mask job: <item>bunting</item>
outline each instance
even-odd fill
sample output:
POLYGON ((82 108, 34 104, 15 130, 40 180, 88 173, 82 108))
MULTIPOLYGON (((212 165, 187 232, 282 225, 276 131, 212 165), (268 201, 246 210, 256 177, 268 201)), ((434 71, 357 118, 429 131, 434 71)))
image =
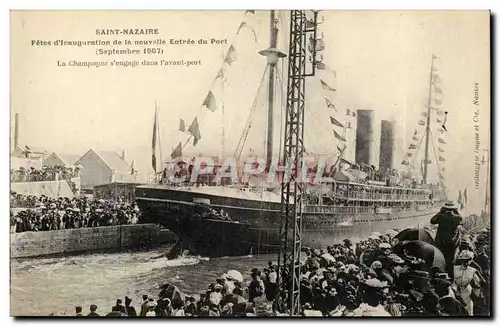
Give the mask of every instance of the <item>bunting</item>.
POLYGON ((408 149, 411 150, 413 150, 417 148, 418 147, 414 144, 410 144, 408 149))
POLYGON ((188 129, 188 132, 192 135, 194 139, 193 142, 193 146, 196 146, 198 142, 201 138, 201 136, 197 119, 197 116, 193 121, 188 129))
POLYGON ((224 60, 228 65, 231 65, 237 59, 236 57, 236 53, 235 49, 233 45, 232 44, 229 48, 224 60))
POLYGON ((442 138, 438 137, 438 143, 442 144, 446 144, 446 143, 442 138))
POLYGON ((442 110, 437 110, 436 112, 438 116, 443 116, 444 115, 444 111, 442 110))
POLYGON ((444 121, 442 125, 442 129, 447 132, 447 130, 446 125, 448 112, 446 111, 443 113, 445 114, 444 121))
POLYGON ((440 123, 442 123, 442 120, 438 119, 437 120, 438 125, 440 123))
POLYGON ((182 132, 185 132, 185 122, 181 117, 180 122, 179 130, 182 132))
POLYGON ((341 122, 340 122, 334 118, 330 116, 330 120, 332 124, 342 128, 344 127, 341 122))
POLYGON ((409 152, 407 152, 406 155, 406 157, 412 157, 413 155, 413 153, 409 152))
POLYGON ((441 105, 442 103, 443 102, 439 99, 434 99, 434 103, 437 105, 441 105))
POLYGON ((237 31, 237 34, 239 34, 242 28, 246 27, 250 29, 252 31, 254 38, 255 42, 257 42, 257 36, 255 30, 249 25, 245 22, 242 22, 239 27, 237 31))
POLYGON ((222 68, 220 69, 219 70, 215 79, 224 78, 224 74, 222 68))
POLYGON ((427 117, 427 112, 421 112, 421 116, 425 118, 427 117))
POLYGON ((435 93, 438 94, 442 94, 442 89, 439 87, 435 86, 434 89, 435 93))
POLYGON ((446 162, 446 159, 441 156, 439 156, 439 161, 442 162, 446 162))
POLYGON ((345 142, 347 140, 344 138, 334 130, 334 132, 333 130, 334 134, 335 138, 336 138, 341 141, 345 142))
POLYGON ((418 141, 419 139, 419 137, 417 136, 413 136, 413 138, 411 138, 415 141, 418 141))
POLYGON ((255 14, 255 10, 247 10, 246 9, 245 14, 249 13, 250 14, 255 14))
POLYGON ((413 135, 416 136, 418 133, 417 129, 416 128, 413 135))
POLYGON ((424 120, 420 120, 419 119, 418 124, 423 126, 424 124, 425 126, 425 121, 424 120))
POLYGON ((440 76, 436 74, 432 74, 432 79, 433 85, 435 85, 441 83, 441 81, 440 76))
POLYGON ((348 108, 346 111, 346 115, 349 116, 356 117, 356 113, 355 112, 351 112, 348 108))
POLYGON ((182 144, 179 142, 175 149, 173 150, 171 154, 171 158, 174 159, 178 157, 182 157, 182 144))
POLYGON ((330 86, 325 82, 321 79, 320 80, 320 81, 322 88, 328 91, 335 92, 336 90, 330 86))
POLYGON ((328 108, 333 108, 336 112, 337 110, 335 106, 329 99, 325 97, 325 101, 326 105, 328 108))
POLYGON ((214 112, 217 108, 215 97, 211 91, 209 91, 202 105, 202 106, 206 106, 210 111, 214 112))
POLYGON ((438 151, 441 153, 444 153, 445 152, 442 148, 438 147, 438 151))
POLYGON ((410 165, 408 161, 406 160, 404 160, 400 163, 403 165, 409 166, 410 165))

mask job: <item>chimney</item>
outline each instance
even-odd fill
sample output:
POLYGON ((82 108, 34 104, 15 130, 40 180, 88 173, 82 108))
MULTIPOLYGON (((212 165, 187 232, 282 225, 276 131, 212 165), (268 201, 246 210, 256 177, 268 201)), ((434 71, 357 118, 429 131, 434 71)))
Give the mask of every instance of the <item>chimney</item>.
POLYGON ((18 147, 19 143, 19 113, 16 113, 15 116, 15 122, 14 139, 14 150, 18 147))
POLYGON ((372 165, 372 154, 373 132, 373 122, 374 110, 357 110, 357 122, 356 137, 355 156, 355 160, 357 164, 363 163, 368 165, 372 165))
POLYGON ((122 150, 122 152, 121 156, 124 161, 125 159, 125 150, 122 150))
POLYGON ((394 126, 392 121, 382 120, 381 123, 380 149, 380 155, 379 166, 380 170, 384 172, 393 168, 393 162, 394 140, 394 126))

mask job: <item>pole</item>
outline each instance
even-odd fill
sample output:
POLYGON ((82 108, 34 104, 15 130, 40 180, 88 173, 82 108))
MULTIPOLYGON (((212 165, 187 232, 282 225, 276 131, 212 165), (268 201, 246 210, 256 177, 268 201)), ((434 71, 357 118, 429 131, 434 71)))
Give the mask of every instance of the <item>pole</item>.
POLYGON ((428 103, 427 119, 426 128, 425 149, 424 161, 424 165, 423 184, 427 184, 428 168, 428 159, 430 128, 430 121, 432 93, 432 73, 433 69, 434 55, 432 55, 431 63, 430 76, 429 84, 428 103))
MULTIPOLYGON (((273 149, 273 125, 274 103, 274 86, 276 63, 269 62, 269 67, 268 94, 268 115, 267 138, 267 167, 268 169, 272 161, 273 149)), ((275 20, 275 11, 271 9, 270 18, 270 48, 276 48, 277 42, 277 37, 278 31, 277 26, 275 20)))

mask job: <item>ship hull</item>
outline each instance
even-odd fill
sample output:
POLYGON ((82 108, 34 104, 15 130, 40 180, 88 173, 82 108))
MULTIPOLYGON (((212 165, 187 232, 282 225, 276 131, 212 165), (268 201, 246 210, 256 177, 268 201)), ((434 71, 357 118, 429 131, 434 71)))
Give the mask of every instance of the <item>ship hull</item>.
MULTIPOLYGON (((160 224, 175 233, 183 247, 197 254, 213 257, 271 253, 279 250, 280 218, 280 202, 265 202, 242 198, 232 198, 199 192, 157 188, 139 187, 136 190, 136 200, 145 221, 160 224), (231 221, 196 217, 193 211, 196 206, 195 199, 209 200, 211 206, 216 210, 222 210, 230 216, 231 221)), ((401 229, 426 225, 439 208, 430 207, 419 210, 403 210, 382 214, 369 210, 337 213, 326 210, 307 211, 303 213, 303 222, 302 243, 304 247, 319 248, 341 242, 345 238, 355 239, 363 238, 376 231, 383 233, 390 229, 401 229)))

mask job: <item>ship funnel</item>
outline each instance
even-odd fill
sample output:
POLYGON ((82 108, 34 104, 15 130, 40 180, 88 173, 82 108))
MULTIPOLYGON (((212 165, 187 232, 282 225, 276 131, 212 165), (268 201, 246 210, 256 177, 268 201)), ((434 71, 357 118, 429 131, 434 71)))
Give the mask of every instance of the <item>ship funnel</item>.
POLYGON ((14 138, 14 150, 18 147, 19 143, 19 113, 16 113, 15 116, 15 121, 14 138))
POLYGON ((373 133, 373 122, 374 110, 357 110, 357 121, 356 138, 355 159, 356 163, 360 164, 363 163, 367 165, 372 165, 372 155, 373 133))
POLYGON ((380 149, 380 154, 379 167, 381 171, 385 171, 393 169, 393 162, 394 140, 394 126, 392 121, 382 120, 381 123, 380 149))

